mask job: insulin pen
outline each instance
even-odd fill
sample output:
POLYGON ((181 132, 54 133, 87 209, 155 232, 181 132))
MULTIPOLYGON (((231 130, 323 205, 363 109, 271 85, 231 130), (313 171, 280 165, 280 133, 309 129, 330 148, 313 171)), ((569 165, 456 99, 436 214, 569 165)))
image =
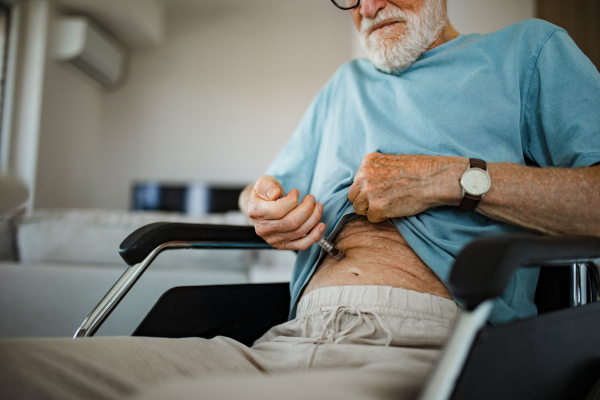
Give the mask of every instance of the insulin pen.
POLYGON ((332 256, 335 260, 340 261, 344 259, 345 257, 343 253, 333 245, 330 241, 326 239, 322 236, 317 243, 320 247, 332 256))

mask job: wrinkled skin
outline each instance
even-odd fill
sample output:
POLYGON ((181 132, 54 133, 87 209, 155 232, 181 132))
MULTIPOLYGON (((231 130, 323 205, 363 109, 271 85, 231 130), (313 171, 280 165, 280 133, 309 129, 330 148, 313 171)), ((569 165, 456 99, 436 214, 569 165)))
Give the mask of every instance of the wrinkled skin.
POLYGON ((357 214, 367 216, 370 222, 380 222, 391 218, 416 215, 432 207, 449 204, 458 205, 462 192, 457 180, 453 181, 452 177, 462 173, 468 167, 468 160, 460 157, 435 157, 423 155, 391 155, 376 153, 368 154, 363 160, 349 192, 348 198, 354 205, 357 214))
POLYGON ((316 202, 314 196, 308 194, 298 205, 299 193, 295 188, 286 195, 280 183, 273 177, 266 175, 258 179, 250 191, 247 211, 249 218, 253 221, 257 234, 273 247, 283 250, 304 250, 319 240, 325 229, 325 224, 319 222, 323 212, 323 205, 316 202))

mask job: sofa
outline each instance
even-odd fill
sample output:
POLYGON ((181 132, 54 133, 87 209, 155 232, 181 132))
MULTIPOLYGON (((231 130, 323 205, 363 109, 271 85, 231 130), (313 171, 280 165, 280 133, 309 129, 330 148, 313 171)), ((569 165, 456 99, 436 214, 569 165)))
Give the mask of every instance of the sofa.
MULTIPOLYGON (((139 212, 70 209, 66 210, 39 210, 28 214, 16 213, 0 216, 0 338, 19 337, 71 337, 83 320, 128 267, 118 254, 118 247, 122 240, 139 227, 155 222, 176 222, 243 225, 249 223, 239 211, 194 217, 173 213, 139 212)), ((161 295, 171 287, 179 286, 274 282, 289 281, 295 257, 295 253, 266 250, 182 250, 162 252, 149 269, 99 330, 96 336, 130 335, 161 295)))

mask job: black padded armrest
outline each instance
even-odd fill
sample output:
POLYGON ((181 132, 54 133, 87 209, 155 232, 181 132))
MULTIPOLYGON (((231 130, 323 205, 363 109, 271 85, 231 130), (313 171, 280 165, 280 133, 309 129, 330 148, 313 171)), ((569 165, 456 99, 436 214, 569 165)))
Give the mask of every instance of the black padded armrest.
POLYGON ((163 244, 171 242, 222 242, 214 248, 241 248, 248 247, 271 248, 264 240, 255 233, 254 227, 248 226, 216 225, 201 224, 169 223, 160 222, 147 225, 138 229, 128 236, 121 244, 118 251, 128 265, 132 265, 142 262, 154 249, 163 244))
POLYGON ((485 237, 474 241, 466 246, 457 257, 450 275, 449 283, 452 294, 457 300, 461 301, 468 310, 472 310, 484 301, 501 295, 514 272, 520 267, 537 266, 564 265, 568 262, 589 262, 600 258, 600 238, 589 236, 563 236, 541 237, 525 235, 503 235, 485 237))

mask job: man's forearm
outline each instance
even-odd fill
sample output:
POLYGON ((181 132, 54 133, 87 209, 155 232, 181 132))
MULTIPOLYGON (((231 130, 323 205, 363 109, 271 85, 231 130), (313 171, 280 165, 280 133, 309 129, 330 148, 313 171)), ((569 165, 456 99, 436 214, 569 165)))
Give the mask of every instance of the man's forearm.
POLYGON ((558 168, 537 168, 508 163, 488 163, 488 169, 492 182, 492 187, 477 207, 476 211, 488 217, 549 235, 574 234, 600 235, 600 166, 568 169, 558 168))
MULTIPOLYGON (((581 168, 537 168, 509 163, 487 163, 492 187, 474 210, 490 218, 549 235, 574 234, 600 235, 600 166, 581 168)), ((373 153, 365 156, 348 194, 357 214, 366 215, 371 222, 380 222, 387 219, 415 215, 437 206, 459 206, 463 197, 460 181, 469 164, 469 159, 463 157, 412 155, 392 155, 373 153)))

